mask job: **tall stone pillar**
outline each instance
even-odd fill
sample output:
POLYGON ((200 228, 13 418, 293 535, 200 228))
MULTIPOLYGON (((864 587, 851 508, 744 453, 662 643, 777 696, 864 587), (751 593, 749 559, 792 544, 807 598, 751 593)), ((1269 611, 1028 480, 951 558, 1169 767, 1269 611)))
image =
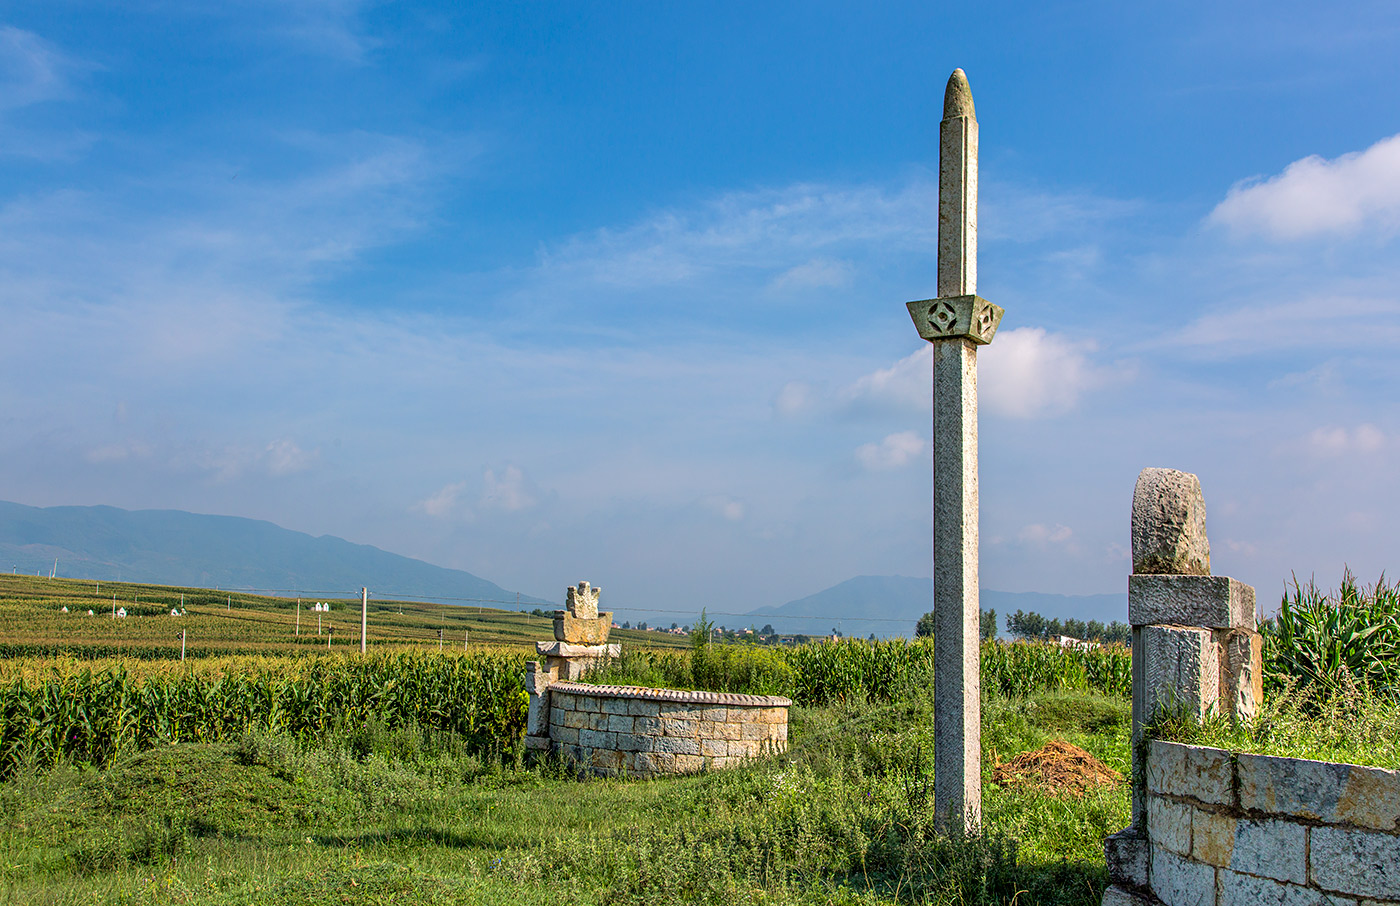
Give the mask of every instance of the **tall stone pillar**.
POLYGON ((938 236, 938 297, 906 304, 920 336, 933 344, 933 410, 935 685, 935 818, 944 829, 978 830, 981 822, 978 525, 977 347, 991 342, 1004 311, 976 294, 978 126, 969 85, 962 70, 956 69, 947 83, 940 133, 938 236))

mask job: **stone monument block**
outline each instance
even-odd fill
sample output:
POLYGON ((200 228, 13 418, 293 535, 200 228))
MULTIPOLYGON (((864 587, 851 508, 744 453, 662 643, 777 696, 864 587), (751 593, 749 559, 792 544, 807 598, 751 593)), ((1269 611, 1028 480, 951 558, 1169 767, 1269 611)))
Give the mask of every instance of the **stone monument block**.
POLYGON ((1199 719, 1218 709, 1220 686, 1220 658, 1211 629, 1197 627, 1149 625, 1140 630, 1141 652, 1134 650, 1133 657, 1142 656, 1146 696, 1144 712, 1139 720, 1150 724, 1160 708, 1182 709, 1199 719))
POLYGON ((597 619, 599 615, 598 606, 601 589, 591 587, 588 581, 581 581, 576 586, 566 588, 566 606, 568 613, 580 619, 588 620, 597 619))
POLYGON ((1207 539, 1205 506, 1199 480, 1196 475, 1171 469, 1147 468, 1140 473, 1135 487, 1131 521, 1131 537, 1133 572, 1137 574, 1172 574, 1205 576, 1210 574, 1209 544, 1207 539))
POLYGON ((1215 632, 1220 653, 1220 684, 1219 699, 1223 711, 1241 720, 1253 720, 1263 699, 1262 674, 1262 636, 1250 627, 1215 632))
POLYGON ((612 623, 612 612, 605 612, 593 618, 578 618, 565 611, 556 611, 553 619, 554 627, 554 636, 557 641, 577 645, 601 645, 606 643, 612 623))
POLYGON ((1242 628, 1255 629, 1255 588, 1228 577, 1203 575, 1135 575, 1129 576, 1129 624, 1135 626, 1162 624, 1199 626, 1217 629, 1242 628))

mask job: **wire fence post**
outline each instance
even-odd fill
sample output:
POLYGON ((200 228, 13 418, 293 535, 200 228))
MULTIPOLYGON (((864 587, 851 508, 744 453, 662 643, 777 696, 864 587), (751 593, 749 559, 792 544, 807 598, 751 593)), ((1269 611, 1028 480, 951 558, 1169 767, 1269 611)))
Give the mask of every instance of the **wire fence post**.
POLYGON ((182 628, 181 635, 181 658, 182 664, 185 660, 186 654, 186 630, 182 628))
POLYGON ((362 587, 362 600, 361 643, 360 647, 362 655, 366 653, 367 639, 367 588, 362 587))

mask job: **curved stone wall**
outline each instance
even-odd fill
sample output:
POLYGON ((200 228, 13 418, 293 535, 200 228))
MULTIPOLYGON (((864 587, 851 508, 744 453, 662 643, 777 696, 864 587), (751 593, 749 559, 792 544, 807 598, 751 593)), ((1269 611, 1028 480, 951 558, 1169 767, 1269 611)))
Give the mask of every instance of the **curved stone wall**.
POLYGON ((790 700, 782 697, 668 690, 623 686, 595 686, 571 682, 556 682, 547 686, 549 747, 590 772, 607 775, 652 776, 734 766, 749 758, 786 750, 790 700))
POLYGON ((1145 766, 1145 845, 1109 847, 1112 886, 1104 899, 1104 905, 1160 902, 1169 906, 1233 906, 1237 904, 1388 904, 1400 902, 1400 772, 1371 767, 1242 753, 1154 740, 1148 743, 1145 766))

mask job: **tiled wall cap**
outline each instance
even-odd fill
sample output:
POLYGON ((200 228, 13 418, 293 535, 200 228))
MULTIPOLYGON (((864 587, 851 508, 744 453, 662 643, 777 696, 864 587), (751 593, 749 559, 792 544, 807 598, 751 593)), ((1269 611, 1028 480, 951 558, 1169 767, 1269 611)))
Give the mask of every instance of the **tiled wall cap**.
POLYGON ((763 696, 729 693, 671 690, 629 686, 597 686, 572 682, 561 682, 550 685, 550 691, 609 698, 620 698, 670 702, 684 704, 706 704, 754 707, 789 707, 793 703, 789 699, 779 696, 763 696))

